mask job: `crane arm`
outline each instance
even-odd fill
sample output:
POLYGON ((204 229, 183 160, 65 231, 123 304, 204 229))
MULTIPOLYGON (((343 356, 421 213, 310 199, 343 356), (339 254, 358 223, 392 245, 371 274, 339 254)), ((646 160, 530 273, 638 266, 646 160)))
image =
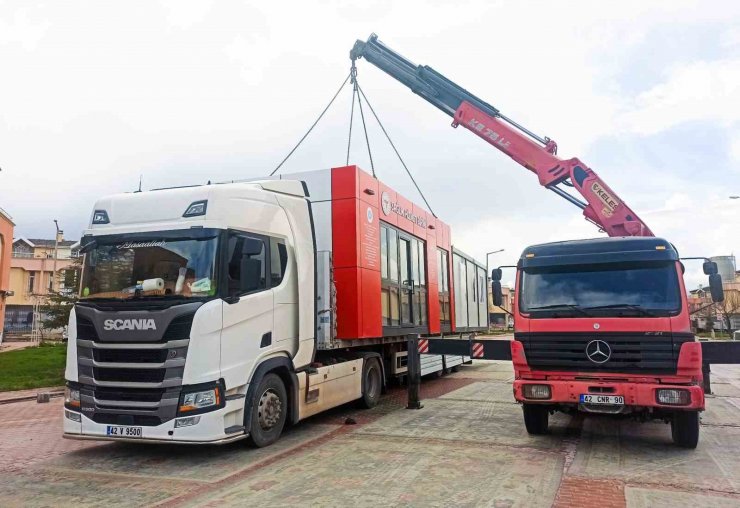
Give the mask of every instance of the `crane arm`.
POLYGON ((557 144, 547 137, 540 137, 502 114, 498 109, 477 97, 428 66, 418 66, 387 47, 373 33, 367 41, 357 41, 349 54, 354 64, 357 59, 363 58, 410 88, 413 92, 453 118, 452 127, 461 125, 486 141, 537 175, 540 184, 580 208, 585 218, 599 227, 610 236, 654 236, 647 226, 608 186, 596 173, 577 158, 564 160, 557 156, 557 144), (575 188, 582 195, 583 201, 566 191, 563 186, 575 188))

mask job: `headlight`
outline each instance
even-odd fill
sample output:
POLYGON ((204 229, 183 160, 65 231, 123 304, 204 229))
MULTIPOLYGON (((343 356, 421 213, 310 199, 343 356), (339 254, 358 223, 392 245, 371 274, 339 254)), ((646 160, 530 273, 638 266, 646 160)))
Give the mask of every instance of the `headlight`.
POLYGON ((529 384, 523 385, 523 393, 525 398, 530 399, 537 399, 542 400, 551 398, 551 390, 549 385, 529 384))
POLYGON ((659 403, 667 405, 688 405, 691 400, 690 393, 688 390, 680 389, 657 389, 657 398, 659 403))
POLYGON ((65 407, 75 410, 80 410, 80 393, 79 389, 66 386, 65 389, 65 399, 64 403, 65 407))
POLYGON ((183 393, 180 400, 179 411, 180 414, 186 413, 193 414, 223 407, 223 400, 222 391, 220 385, 209 389, 183 393))

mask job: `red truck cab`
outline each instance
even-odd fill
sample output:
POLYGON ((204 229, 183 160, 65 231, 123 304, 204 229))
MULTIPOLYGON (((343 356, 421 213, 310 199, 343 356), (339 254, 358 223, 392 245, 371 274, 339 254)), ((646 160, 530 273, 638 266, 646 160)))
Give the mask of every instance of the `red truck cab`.
MULTIPOLYGON (((678 446, 696 448, 699 432, 699 412, 704 410, 701 346, 691 331, 682 264, 674 247, 665 240, 653 237, 624 237, 561 242, 531 246, 524 251, 518 263, 514 311, 515 333, 511 348, 515 377, 513 388, 515 399, 522 404, 526 429, 533 435, 547 432, 549 414, 555 411, 627 415, 641 420, 660 419, 671 423, 673 440, 678 446)), ((492 273, 494 301, 500 291, 500 268, 492 273)))

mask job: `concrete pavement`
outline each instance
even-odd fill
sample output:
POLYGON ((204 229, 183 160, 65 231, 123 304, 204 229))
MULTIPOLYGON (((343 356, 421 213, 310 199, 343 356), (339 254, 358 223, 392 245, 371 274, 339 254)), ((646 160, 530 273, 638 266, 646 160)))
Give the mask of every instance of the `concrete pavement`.
POLYGON ((238 505, 309 506, 574 506, 624 507, 740 506, 740 367, 714 367, 713 372, 714 397, 709 397, 698 450, 683 450, 671 445, 669 426, 661 423, 640 424, 607 418, 551 417, 551 435, 532 437, 525 432, 519 407, 513 401, 511 390, 512 368, 508 362, 476 362, 454 374, 422 383, 423 410, 404 410, 405 390, 392 388, 377 408, 365 411, 347 405, 292 427, 276 445, 255 451, 239 443, 221 447, 203 447, 67 441, 61 438, 61 399, 45 404, 22 402, 0 406, 0 506, 234 506, 238 505), (346 417, 352 417, 358 424, 345 425, 346 417))

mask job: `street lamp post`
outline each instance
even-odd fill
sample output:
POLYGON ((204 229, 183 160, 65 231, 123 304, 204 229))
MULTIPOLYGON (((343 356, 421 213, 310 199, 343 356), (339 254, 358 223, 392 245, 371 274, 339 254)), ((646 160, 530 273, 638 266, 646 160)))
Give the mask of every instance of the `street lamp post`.
POLYGON ((54 218, 54 222, 56 230, 54 247, 53 262, 53 268, 51 282, 51 291, 53 292, 55 288, 55 284, 54 284, 56 276, 57 270, 58 246, 60 230, 59 228, 58 221, 54 218))
POLYGON ((502 249, 504 248, 489 252, 486 253, 486 266, 487 278, 490 278, 491 274, 490 272, 488 260, 490 255, 502 252, 506 249, 502 249))

